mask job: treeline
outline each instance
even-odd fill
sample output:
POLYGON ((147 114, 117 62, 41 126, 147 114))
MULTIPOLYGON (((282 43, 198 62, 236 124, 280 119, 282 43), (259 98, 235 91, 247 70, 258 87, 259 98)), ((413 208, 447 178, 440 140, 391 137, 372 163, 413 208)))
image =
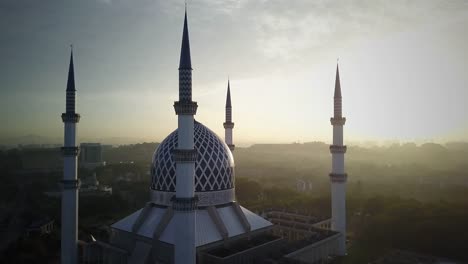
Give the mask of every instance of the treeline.
POLYGON ((444 201, 424 203, 413 199, 404 199, 394 196, 377 196, 361 200, 351 194, 348 198, 349 222, 348 227, 352 233, 353 242, 364 248, 372 249, 360 253, 359 256, 355 256, 354 262, 350 260, 346 263, 361 263, 372 258, 372 250, 383 251, 387 249, 401 249, 413 251, 433 256, 444 257, 455 260, 468 261, 468 231, 465 227, 468 220, 468 204, 467 199, 449 202, 444 201))
MULTIPOLYGON (((347 195, 347 227, 351 247, 346 258, 342 259, 337 263, 368 263, 380 257, 391 249, 403 249, 428 255, 463 261, 468 261, 468 231, 465 227, 468 222, 468 200, 461 196, 456 200, 448 191, 444 194, 451 200, 444 199, 428 202, 422 202, 415 199, 403 198, 390 192, 382 194, 368 194, 361 184, 349 184, 347 195)), ((269 208, 285 208, 290 211, 296 211, 306 214, 311 214, 319 218, 329 218, 331 214, 331 204, 329 186, 316 192, 304 193, 280 186, 271 186, 267 187, 262 183, 255 180, 243 178, 236 178, 236 189, 237 198, 240 203, 250 209, 259 212, 269 208)), ((464 194, 468 191, 465 187, 464 194)))
MULTIPOLYGON (((456 188, 468 187, 468 143, 459 143, 449 143, 444 145, 429 143, 418 145, 410 143, 400 145, 396 144, 383 147, 369 147, 349 146, 346 155, 346 170, 349 176, 347 181, 352 184, 360 183, 367 193, 374 195, 382 192, 396 194, 404 197, 422 200, 438 200, 452 190, 455 197, 461 193, 456 188)), ((245 148, 237 148, 234 152, 237 176, 257 180, 266 185, 295 189, 299 181, 305 181, 310 191, 315 192, 325 188, 329 181, 328 176, 331 170, 331 157, 328 144, 320 142, 299 144, 260 144, 245 148)), ((103 159, 110 165, 125 167, 125 164, 135 164, 138 168, 138 174, 142 177, 146 177, 152 161, 152 157, 159 143, 143 143, 113 147, 104 147, 103 152, 103 159)), ((0 151, 0 169, 3 175, 8 171, 20 170, 24 162, 37 156, 26 154, 34 150, 23 149, 0 151)), ((103 182, 112 183, 112 177, 120 177, 118 171, 124 171, 112 169, 111 173, 109 170, 98 171, 98 178, 102 178, 103 182)), ((49 155, 45 154, 40 157, 40 164, 55 164, 56 162, 43 161, 47 157, 51 159, 58 159, 61 155, 49 155)), ((30 161, 29 165, 39 163, 30 161)))

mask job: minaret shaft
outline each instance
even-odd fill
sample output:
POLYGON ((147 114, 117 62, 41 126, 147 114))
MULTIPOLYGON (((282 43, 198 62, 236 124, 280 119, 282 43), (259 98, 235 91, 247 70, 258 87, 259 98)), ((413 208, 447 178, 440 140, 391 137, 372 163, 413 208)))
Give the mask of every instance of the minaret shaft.
POLYGON ((225 121, 223 125, 225 129, 225 143, 227 144, 231 151, 234 151, 235 147, 233 143, 233 132, 234 124, 232 121, 232 107, 231 102, 230 87, 230 83, 228 79, 228 85, 226 101, 225 114, 225 121))
MULTIPOLYGON (((176 197, 185 198, 193 198, 195 193, 194 183, 195 181, 195 162, 180 162, 176 164, 176 197)), ((194 115, 178 115, 178 149, 183 150, 194 150, 194 115)))
POLYGON ((330 119, 333 126, 333 143, 330 147, 330 151, 332 155, 332 172, 330 173, 331 185, 332 221, 332 229, 340 232, 342 236, 339 239, 337 255, 342 256, 346 255, 346 185, 347 175, 345 172, 344 159, 344 155, 346 152, 346 147, 343 141, 343 127, 346 121, 346 120, 342 115, 342 102, 340 82, 338 66, 337 65, 334 99, 334 117, 330 119))
POLYGON ((185 13, 179 70, 179 101, 175 102, 174 106, 178 119, 178 144, 177 148, 173 154, 176 164, 176 193, 173 199, 174 218, 177 228, 175 235, 175 244, 174 255, 176 264, 196 264, 196 220, 197 198, 195 195, 195 163, 197 159, 197 153, 194 147, 194 118, 197 108, 197 103, 192 101, 192 73, 187 18, 187 13, 185 13))
POLYGON ((76 94, 74 78, 73 53, 71 54, 68 78, 66 94, 66 112, 62 114, 62 119, 64 123, 64 147, 62 147, 62 151, 64 158, 63 176, 62 187, 62 200, 61 211, 62 215, 61 232, 61 264, 76 264, 78 261, 77 249, 78 217, 78 186, 79 188, 77 173, 77 157, 79 150, 76 143, 76 126, 79 121, 80 117, 75 111, 76 94))

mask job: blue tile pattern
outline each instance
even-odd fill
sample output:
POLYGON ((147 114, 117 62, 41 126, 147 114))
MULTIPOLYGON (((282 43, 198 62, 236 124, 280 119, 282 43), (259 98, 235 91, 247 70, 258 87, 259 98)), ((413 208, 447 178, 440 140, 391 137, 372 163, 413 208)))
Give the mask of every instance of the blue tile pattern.
MULTIPOLYGON (((234 163, 231 152, 222 139, 209 129, 195 120, 194 129, 195 150, 199 153, 195 166, 195 191, 199 192, 216 191, 234 188, 234 163)), ((176 178, 176 165, 173 159, 172 152, 177 146, 178 137, 176 129, 159 145, 153 156, 153 161, 151 169, 152 181, 151 189, 159 191, 175 192, 176 178)))
POLYGON ((190 69, 179 69, 179 100, 182 101, 186 101, 190 102, 192 99, 192 70, 190 69))

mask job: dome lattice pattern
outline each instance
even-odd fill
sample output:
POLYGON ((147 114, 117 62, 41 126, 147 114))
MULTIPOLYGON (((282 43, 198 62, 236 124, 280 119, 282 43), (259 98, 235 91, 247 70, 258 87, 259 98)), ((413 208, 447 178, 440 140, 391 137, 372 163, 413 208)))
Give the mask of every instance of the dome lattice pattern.
MULTIPOLYGON (((234 188, 234 163, 231 152, 225 143, 212 131, 200 123, 195 121, 194 128, 194 137, 195 149, 198 153, 197 161, 195 164, 195 192, 201 192, 216 191, 234 188)), ((177 146, 178 134, 176 129, 163 141, 155 152, 151 169, 152 181, 151 189, 159 191, 175 192, 176 178, 176 166, 172 156, 173 151, 177 146)))

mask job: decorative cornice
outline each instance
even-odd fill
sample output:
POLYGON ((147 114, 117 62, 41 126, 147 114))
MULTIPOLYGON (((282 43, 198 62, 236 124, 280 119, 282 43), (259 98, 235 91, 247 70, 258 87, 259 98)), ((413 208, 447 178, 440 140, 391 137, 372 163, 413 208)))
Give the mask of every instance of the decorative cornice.
POLYGON ((330 152, 333 153, 346 153, 347 149, 347 146, 330 145, 330 152))
POLYGON ((198 197, 197 196, 189 198, 178 198, 174 195, 171 200, 172 202, 172 206, 173 210, 178 211, 193 211, 197 209, 198 199, 198 197))
POLYGON ((225 129, 231 128, 230 129, 234 128, 234 123, 232 122, 224 122, 223 125, 225 129))
POLYGON ((190 102, 181 101, 177 101, 175 102, 174 103, 174 108, 177 116, 178 115, 195 115, 197 111, 197 106, 198 108, 197 102, 189 101, 190 102))
MULTIPOLYGON (((226 204, 235 201, 235 189, 233 188, 219 191, 195 192, 195 194, 198 198, 198 204, 197 202, 198 207, 202 207, 214 205, 226 204)), ((162 191, 152 190, 151 193, 151 200, 156 204, 166 206, 171 206, 172 202, 172 198, 175 194, 175 192, 166 192, 162 191)))
POLYGON ((347 180, 347 174, 345 173, 341 174, 335 173, 330 173, 329 175, 332 182, 346 182, 347 180))
POLYGON ((68 112, 69 113, 62 113, 61 118, 62 116, 62 121, 65 123, 78 123, 80 119, 80 115, 76 113, 72 113, 68 112))
POLYGON ((196 150, 194 149, 175 149, 173 152, 173 157, 175 162, 178 163, 193 163, 197 161, 198 154, 196 150))
POLYGON ((79 152, 79 147, 74 146, 64 146, 66 147, 61 147, 62 155, 65 156, 78 156, 79 152))
POLYGON ((79 189, 80 183, 81 182, 77 179, 78 180, 62 180, 61 183, 63 189, 79 189))
POLYGON ((342 117, 332 117, 330 120, 331 124, 334 125, 339 125, 343 126, 345 124, 346 120, 346 118, 342 117))

